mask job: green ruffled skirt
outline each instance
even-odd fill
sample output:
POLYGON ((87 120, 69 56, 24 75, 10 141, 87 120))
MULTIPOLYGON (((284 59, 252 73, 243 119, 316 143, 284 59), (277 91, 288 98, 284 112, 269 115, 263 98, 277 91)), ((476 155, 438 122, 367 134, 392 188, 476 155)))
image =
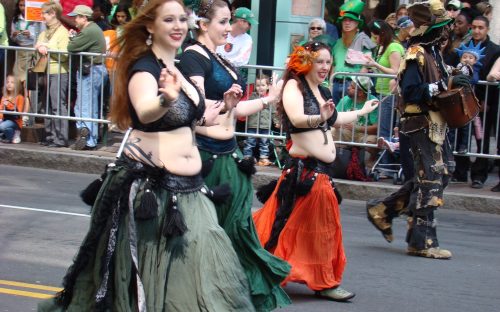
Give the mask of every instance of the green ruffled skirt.
MULTIPOLYGON (((217 221, 217 217, 213 203, 200 191, 185 193, 176 193, 178 209, 182 214, 188 229, 183 236, 169 239, 162 234, 167 206, 172 194, 164 188, 153 185, 152 189, 156 197, 158 205, 158 215, 148 219, 138 219, 133 217, 133 212, 141 203, 141 198, 144 194, 145 178, 134 179, 130 187, 124 189, 128 169, 117 166, 109 173, 102 186, 92 212, 90 229, 75 259, 75 263, 68 271, 64 287, 72 271, 75 278, 69 294, 65 294, 68 304, 67 311, 147 311, 245 311, 254 311, 250 296, 248 283, 240 263, 228 237, 217 221), (134 206, 113 203, 113 192, 123 192, 125 196, 118 196, 119 202, 127 200, 134 206), (114 252, 108 263, 109 246, 115 246, 114 252), (116 237, 112 231, 114 221, 117 226, 116 237), (76 263, 85 264, 75 271, 76 263)), ((41 302, 38 307, 38 311, 66 311, 60 304, 60 298, 41 302)))
MULTIPOLYGON (((225 230, 232 242, 247 277, 250 287, 252 301, 257 311, 268 311, 291 304, 289 297, 279 285, 291 271, 288 263, 274 256, 263 248, 257 236, 251 213, 253 197, 253 187, 250 178, 244 173, 239 170, 235 160, 231 154, 218 155, 214 158, 214 154, 200 149, 202 161, 213 160, 213 166, 209 174, 204 178, 207 186, 212 187, 226 183, 230 184, 232 194, 230 200, 223 204, 216 205, 216 209, 219 223, 225 230)), ((242 157, 241 151, 236 150, 238 157, 242 157)))

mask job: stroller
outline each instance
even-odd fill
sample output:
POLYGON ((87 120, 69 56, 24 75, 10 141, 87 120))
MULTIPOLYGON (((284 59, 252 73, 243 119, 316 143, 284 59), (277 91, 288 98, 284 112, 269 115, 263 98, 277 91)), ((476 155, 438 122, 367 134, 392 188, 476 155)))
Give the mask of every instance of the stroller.
POLYGON ((385 140, 382 136, 378 139, 377 144, 379 148, 383 148, 383 151, 377 159, 369 173, 369 177, 374 181, 378 181, 382 175, 392 177, 393 184, 397 185, 401 185, 404 183, 405 179, 402 166, 399 160, 399 143, 397 135, 398 128, 395 128, 395 136, 389 141, 385 140), (384 159, 388 159, 391 161, 382 163, 384 159))

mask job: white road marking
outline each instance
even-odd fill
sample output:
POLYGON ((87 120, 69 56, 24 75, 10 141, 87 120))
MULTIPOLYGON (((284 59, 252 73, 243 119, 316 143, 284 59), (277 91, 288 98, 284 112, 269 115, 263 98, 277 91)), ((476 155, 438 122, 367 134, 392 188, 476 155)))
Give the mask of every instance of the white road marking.
POLYGON ((84 214, 69 212, 54 210, 50 210, 34 208, 17 206, 8 205, 4 205, 0 204, 0 207, 4 208, 22 210, 33 211, 38 212, 42 212, 56 214, 68 215, 82 217, 90 218, 90 215, 86 214, 84 214))

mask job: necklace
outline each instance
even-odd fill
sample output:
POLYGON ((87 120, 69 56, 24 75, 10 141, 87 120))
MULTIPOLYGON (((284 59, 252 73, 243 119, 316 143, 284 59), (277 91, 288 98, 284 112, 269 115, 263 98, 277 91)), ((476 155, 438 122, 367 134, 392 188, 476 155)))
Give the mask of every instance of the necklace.
POLYGON ((233 67, 228 60, 223 57, 219 54, 211 51, 208 47, 201 43, 202 42, 197 41, 196 43, 202 47, 205 51, 211 55, 213 55, 216 60, 222 65, 235 81, 239 80, 238 79, 238 76, 235 71, 233 67))

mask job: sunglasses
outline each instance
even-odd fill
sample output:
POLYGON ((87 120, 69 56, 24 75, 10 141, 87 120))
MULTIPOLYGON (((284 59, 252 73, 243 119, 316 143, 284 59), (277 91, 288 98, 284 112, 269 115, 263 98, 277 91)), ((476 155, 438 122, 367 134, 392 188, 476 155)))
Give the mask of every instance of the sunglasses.
POLYGON ((452 11, 459 11, 460 9, 453 6, 449 6, 445 8, 447 9, 445 10, 452 11))
POLYGON ((324 28, 320 27, 311 27, 308 29, 313 30, 321 30, 324 28))

